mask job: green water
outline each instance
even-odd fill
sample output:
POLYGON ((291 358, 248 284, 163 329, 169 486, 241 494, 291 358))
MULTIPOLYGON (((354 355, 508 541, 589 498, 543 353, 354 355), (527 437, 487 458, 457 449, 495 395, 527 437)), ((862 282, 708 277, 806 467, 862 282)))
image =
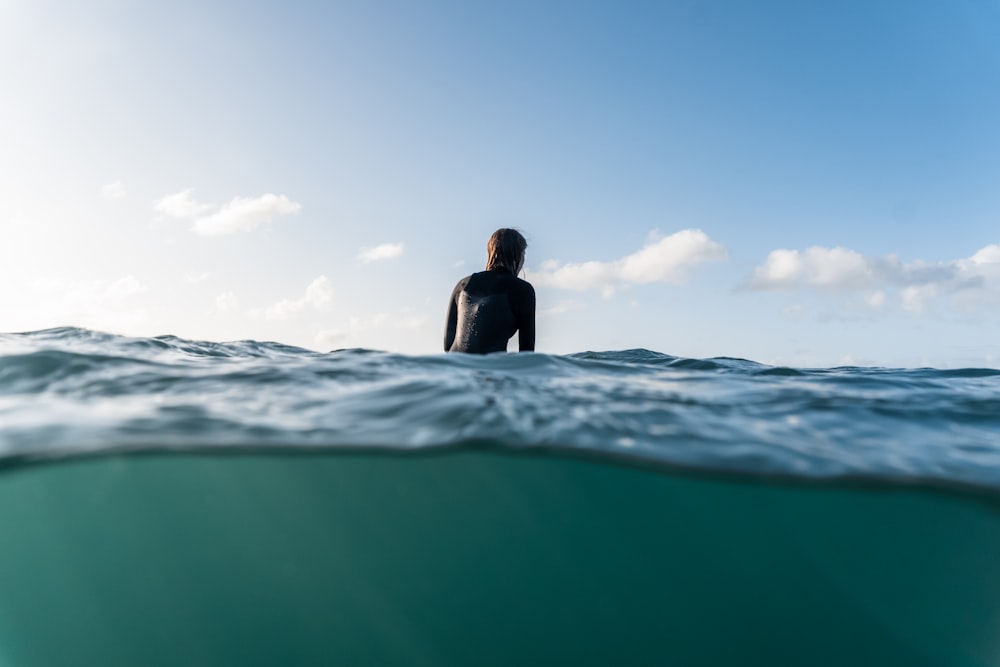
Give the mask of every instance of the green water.
POLYGON ((1000 665, 1000 514, 993 501, 923 490, 807 487, 673 475, 597 461, 485 451, 457 451, 437 454, 151 455, 87 459, 9 470, 0 479, 0 664, 18 667, 89 665, 611 665, 1000 665))

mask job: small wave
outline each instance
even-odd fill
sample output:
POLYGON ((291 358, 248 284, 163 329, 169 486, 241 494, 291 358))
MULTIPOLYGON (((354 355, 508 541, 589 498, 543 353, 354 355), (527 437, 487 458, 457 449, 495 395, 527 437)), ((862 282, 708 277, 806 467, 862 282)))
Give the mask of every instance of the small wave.
POLYGON ((762 376, 773 376, 796 377, 801 377, 807 375, 807 373, 797 369, 785 367, 764 367, 757 371, 756 374, 762 376))

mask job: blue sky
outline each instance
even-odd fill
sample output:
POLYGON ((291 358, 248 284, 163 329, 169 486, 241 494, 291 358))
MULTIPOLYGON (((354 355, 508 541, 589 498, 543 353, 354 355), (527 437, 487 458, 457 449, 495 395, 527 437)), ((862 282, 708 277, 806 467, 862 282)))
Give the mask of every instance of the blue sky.
POLYGON ((134 335, 174 334, 204 339, 271 339, 318 349, 360 347, 430 354, 440 350, 446 302, 455 281, 483 265, 486 239, 497 226, 518 226, 529 240, 526 276, 538 291, 538 350, 557 353, 643 347, 686 357, 733 356, 790 365, 1000 366, 1000 233, 1000 4, 993 2, 414 2, 256 3, 207 1, 163 3, 0 0, 0 326, 7 332, 70 324, 134 335))

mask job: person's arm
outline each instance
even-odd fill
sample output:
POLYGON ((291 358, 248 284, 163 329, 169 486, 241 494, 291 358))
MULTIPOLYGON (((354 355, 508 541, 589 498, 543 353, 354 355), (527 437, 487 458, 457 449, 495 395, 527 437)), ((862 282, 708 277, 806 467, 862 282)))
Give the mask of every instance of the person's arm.
POLYGON ((519 352, 534 351, 535 347, 535 315, 536 299, 533 287, 525 281, 523 293, 520 299, 520 306, 518 319, 519 343, 519 352))
POLYGON ((449 352, 456 336, 457 322, 457 294, 459 287, 457 285, 452 294, 449 304, 449 309, 446 321, 446 325, 444 339, 444 351, 449 352))

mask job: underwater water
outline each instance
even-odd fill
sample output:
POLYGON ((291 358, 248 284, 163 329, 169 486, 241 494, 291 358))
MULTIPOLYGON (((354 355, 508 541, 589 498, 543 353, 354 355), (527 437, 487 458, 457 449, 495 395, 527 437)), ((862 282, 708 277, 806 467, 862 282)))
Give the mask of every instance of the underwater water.
POLYGON ((1000 665, 1000 370, 980 369, 775 368, 737 359, 692 360, 641 350, 564 355, 408 356, 361 350, 318 353, 255 340, 221 344, 166 337, 138 339, 69 328, 0 337, 0 665, 258 665, 291 664, 409 665, 610 664, 1000 665))

